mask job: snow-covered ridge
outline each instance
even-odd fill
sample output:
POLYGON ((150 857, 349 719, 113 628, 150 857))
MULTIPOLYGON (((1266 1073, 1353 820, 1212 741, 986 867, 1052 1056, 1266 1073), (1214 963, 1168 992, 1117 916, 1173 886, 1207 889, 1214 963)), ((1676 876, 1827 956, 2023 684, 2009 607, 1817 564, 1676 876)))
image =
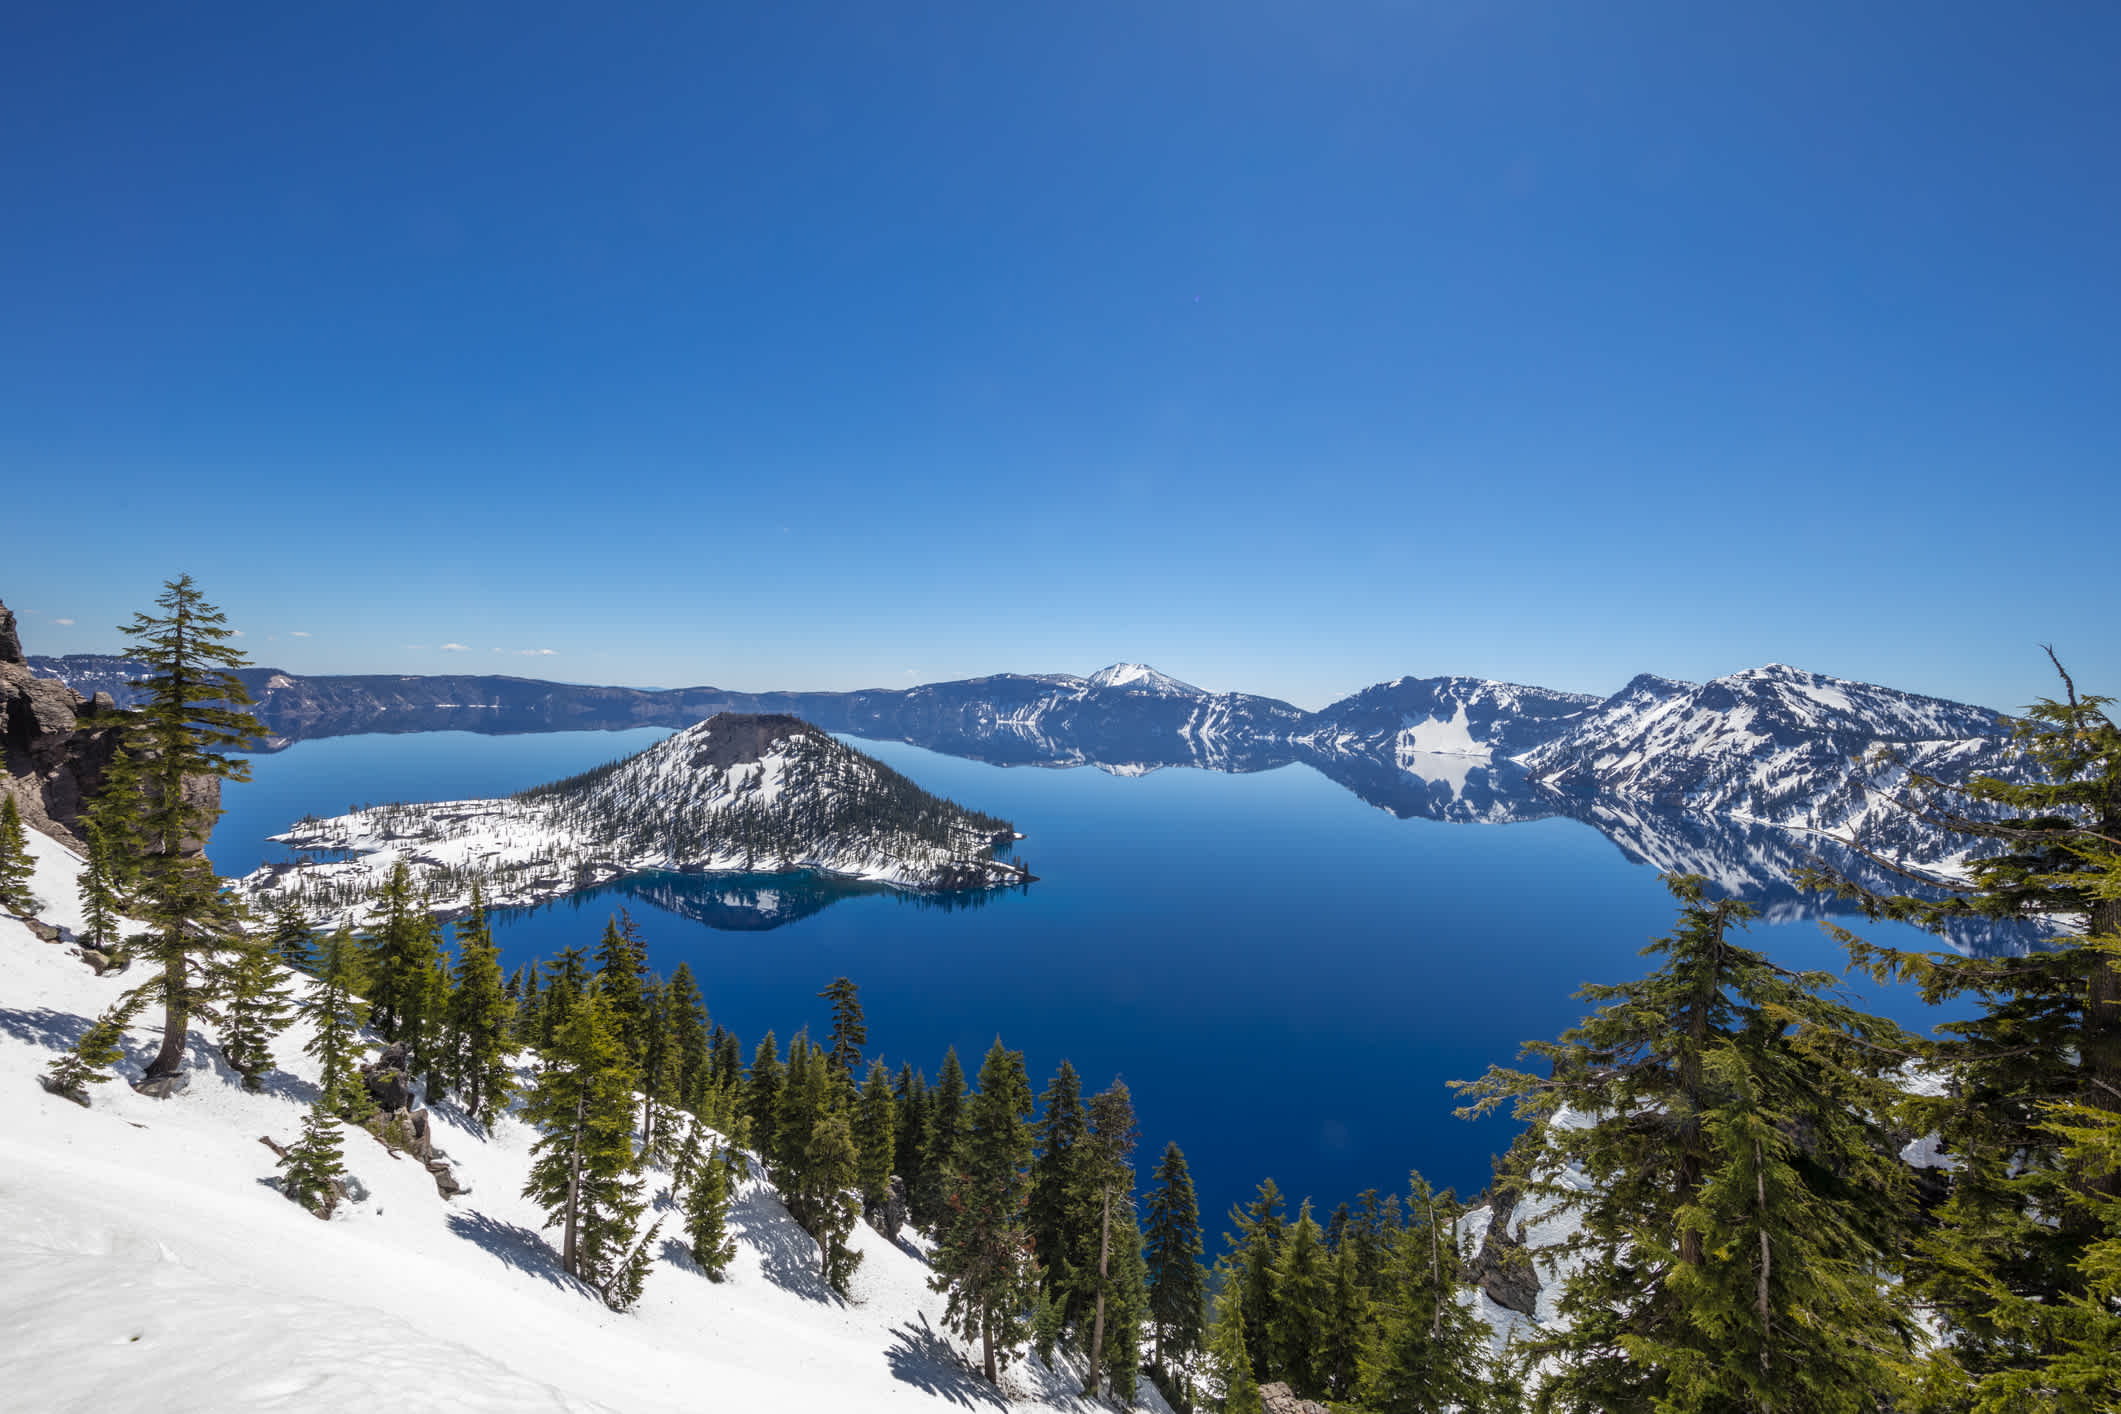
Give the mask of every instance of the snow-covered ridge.
POLYGON ((996 846, 1017 837, 1010 825, 929 795, 897 772, 791 717, 724 713, 695 725, 632 757, 514 798, 380 806, 301 824, 275 838, 311 856, 298 864, 264 867, 240 882, 255 897, 293 896, 314 914, 348 919, 364 911, 377 885, 403 860, 439 912, 466 907, 475 882, 495 906, 524 906, 630 874, 813 870, 912 890, 983 888, 1024 881, 1022 869, 993 859, 996 846))

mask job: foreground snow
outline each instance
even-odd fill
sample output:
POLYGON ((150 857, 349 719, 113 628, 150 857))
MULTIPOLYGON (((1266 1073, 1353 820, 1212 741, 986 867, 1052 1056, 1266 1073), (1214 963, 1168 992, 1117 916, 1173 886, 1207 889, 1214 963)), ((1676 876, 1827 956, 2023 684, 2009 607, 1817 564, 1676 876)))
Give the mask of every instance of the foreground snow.
MULTIPOLYGON (((844 1301, 815 1277, 815 1248, 762 1179, 744 1182, 731 1214, 738 1252, 725 1282, 712 1284, 689 1265, 672 1215, 639 1308, 615 1315, 560 1271, 537 1209, 521 1197, 532 1132, 511 1116, 485 1134, 446 1105, 434 1106, 437 1140, 470 1192, 444 1202, 426 1171, 353 1131, 346 1136, 347 1166, 369 1193, 323 1224, 269 1187, 275 1161, 258 1136, 292 1140, 315 1089, 303 1022, 281 1037, 265 1093, 245 1093, 204 1031, 194 1030, 188 1092, 166 1103, 142 1098, 120 1081, 98 1086, 90 1111, 45 1093, 32 1078, 115 997, 129 978, 98 979, 63 945, 44 943, 14 919, 0 918, 0 1330, 0 1405, 27 1410, 275 1410, 776 1410, 1088 1410, 1077 1373, 1023 1361, 1006 1374, 1001 1396, 979 1379, 942 1326, 942 1301, 914 1242, 895 1245, 861 1225, 855 1241, 865 1258, 844 1301)), ((32 835, 45 920, 77 929, 76 861, 52 841, 32 835)), ((160 1017, 150 1008, 128 1038, 129 1076, 151 1052, 160 1017)), ((1164 1408, 1145 1379, 1139 1408, 1164 1408)))

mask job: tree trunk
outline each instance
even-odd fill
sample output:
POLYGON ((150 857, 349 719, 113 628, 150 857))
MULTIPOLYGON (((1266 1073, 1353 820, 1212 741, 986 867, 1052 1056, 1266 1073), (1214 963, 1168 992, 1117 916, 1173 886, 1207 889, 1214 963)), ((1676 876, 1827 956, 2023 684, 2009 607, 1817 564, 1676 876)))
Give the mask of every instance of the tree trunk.
POLYGON ((1108 1271, 1111 1193, 1108 1185, 1103 1192, 1099 1262, 1098 1267, 1099 1283, 1096 1301, 1089 1371, 1084 1390, 1085 1395, 1094 1398, 1098 1396, 1102 1385, 1102 1343, 1104 1334, 1106 1290, 1108 1271))
POLYGON ((160 1050, 145 1072, 148 1079, 172 1076, 180 1071, 185 1048, 188 1023, 188 1008, 185 993, 185 961, 180 951, 165 964, 163 985, 165 1020, 160 1050))
POLYGON ((991 1313, 983 1309, 981 1319, 981 1333, 983 1356, 983 1366, 985 1377, 990 1384, 998 1385, 998 1370, 993 1338, 991 1313))
POLYGON ((582 1136, 586 1107, 586 1092, 578 1092, 572 1141, 563 1254, 563 1269, 570 1275, 580 1277, 578 1245, 579 1206, 582 1166, 582 1136))

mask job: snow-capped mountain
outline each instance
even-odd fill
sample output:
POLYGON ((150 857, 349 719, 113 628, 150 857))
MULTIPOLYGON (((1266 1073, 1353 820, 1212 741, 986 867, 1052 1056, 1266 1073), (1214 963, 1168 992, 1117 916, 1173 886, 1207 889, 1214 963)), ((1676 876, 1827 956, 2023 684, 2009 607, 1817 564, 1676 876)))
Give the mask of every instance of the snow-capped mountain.
POLYGON ((358 911, 401 859, 440 911, 466 906, 475 881, 494 905, 518 907, 627 876, 659 872, 746 873, 809 870, 916 890, 981 888, 1024 881, 1022 869, 993 859, 996 847, 1016 837, 1008 823, 935 798, 895 771, 792 716, 723 713, 618 762, 511 798, 381 806, 302 824, 277 838, 313 856, 293 865, 265 866, 241 882, 257 896, 293 895, 316 913, 343 916, 358 911))
POLYGON ((1371 687, 1323 708, 1301 736, 1306 745, 1333 752, 1396 759, 1405 756, 1455 755, 1482 758, 1509 756, 1544 741, 1602 701, 1595 696, 1459 676, 1418 679, 1407 676, 1371 687))

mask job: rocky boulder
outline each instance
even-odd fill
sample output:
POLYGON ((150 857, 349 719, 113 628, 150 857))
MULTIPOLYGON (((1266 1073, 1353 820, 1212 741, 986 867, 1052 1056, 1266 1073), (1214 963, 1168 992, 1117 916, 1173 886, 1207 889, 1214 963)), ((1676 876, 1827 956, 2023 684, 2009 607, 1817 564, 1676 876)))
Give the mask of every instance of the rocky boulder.
POLYGON ((910 1205, 904 1180, 896 1174, 890 1177, 887 1199, 881 1203, 864 1203, 864 1217, 871 1227, 890 1240, 896 1241, 910 1214, 910 1205))
POLYGON ((1263 1414, 1333 1414, 1325 1404, 1298 1397, 1287 1383, 1273 1382, 1259 1386, 1259 1393, 1263 1414))
POLYGON ((1492 1215, 1482 1244, 1470 1267, 1478 1287, 1500 1306, 1528 1316, 1534 1315, 1541 1285, 1528 1250, 1521 1220, 1513 1230, 1511 1223, 1519 1197, 1513 1188, 1498 1189, 1491 1200, 1492 1215))

